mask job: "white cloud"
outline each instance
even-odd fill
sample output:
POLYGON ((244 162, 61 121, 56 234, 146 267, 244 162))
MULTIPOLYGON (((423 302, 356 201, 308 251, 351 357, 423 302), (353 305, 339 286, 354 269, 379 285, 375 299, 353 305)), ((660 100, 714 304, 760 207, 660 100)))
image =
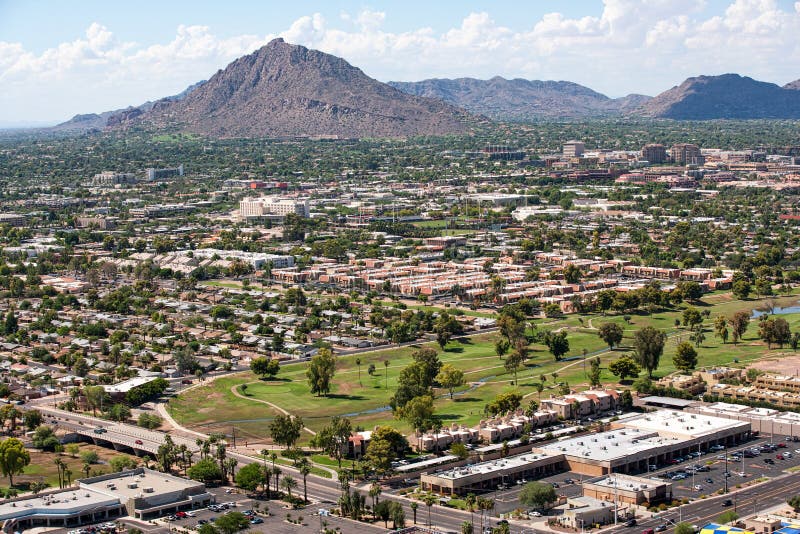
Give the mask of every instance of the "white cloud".
POLYGON ((370 75, 383 80, 412 80, 430 77, 495 76, 573 80, 614 96, 632 92, 656 93, 682 81, 686 76, 737 72, 782 84, 800 75, 800 1, 784 11, 775 0, 731 0, 724 10, 705 16, 706 4, 695 0, 605 0, 600 16, 569 17, 556 12, 526 22, 522 31, 503 27, 486 12, 468 13, 457 26, 438 33, 422 24, 399 33, 385 30, 386 13, 366 9, 358 13, 342 13, 334 20, 327 20, 317 12, 299 18, 282 31, 266 35, 216 36, 210 26, 179 26, 171 41, 146 45, 118 40, 111 29, 94 22, 81 37, 36 54, 19 43, 0 42, 1 121, 61 119, 78 112, 101 111, 173 94, 280 35, 283 39, 344 57, 370 75))

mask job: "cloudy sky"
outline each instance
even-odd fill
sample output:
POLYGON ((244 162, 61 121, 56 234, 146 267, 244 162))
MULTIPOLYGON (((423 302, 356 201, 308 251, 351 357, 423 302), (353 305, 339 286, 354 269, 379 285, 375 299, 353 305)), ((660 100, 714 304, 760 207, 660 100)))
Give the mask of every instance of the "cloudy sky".
POLYGON ((261 1, 143 0, 120 2, 101 0, 0 0, 0 126, 61 122, 76 114, 115 109, 176 93, 276 37, 341 56, 379 80, 413 81, 433 77, 513 77, 575 81, 613 97, 631 93, 657 94, 694 75, 734 72, 782 85, 800 77, 800 0, 537 0, 449 1, 425 0, 261 1))

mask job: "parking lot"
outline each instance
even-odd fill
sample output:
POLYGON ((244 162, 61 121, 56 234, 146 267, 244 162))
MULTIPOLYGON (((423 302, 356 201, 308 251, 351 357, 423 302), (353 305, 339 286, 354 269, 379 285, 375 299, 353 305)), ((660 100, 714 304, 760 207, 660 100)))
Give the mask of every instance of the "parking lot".
MULTIPOLYGON (((674 464, 656 466, 652 472, 637 475, 647 477, 657 477, 673 484, 673 495, 675 499, 696 499, 703 495, 709 495, 725 487, 725 480, 728 479, 728 488, 733 489, 738 485, 759 477, 773 477, 792 467, 800 465, 800 443, 788 442, 782 437, 762 436, 746 443, 720 451, 710 451, 693 458, 687 458, 674 464), (765 451, 751 458, 743 456, 742 451, 772 443, 774 438, 774 445, 782 444, 787 445, 769 452, 765 451), (694 473, 690 466, 701 466, 701 471, 694 473), (728 459, 727 466, 729 476, 725 477, 726 465, 726 454, 728 459), (664 476, 669 473, 673 478, 669 479, 664 476)), ((582 495, 581 482, 587 477, 571 472, 563 472, 539 480, 554 485, 558 494, 570 497, 582 495)), ((523 486, 515 484, 504 489, 499 488, 484 495, 495 500, 495 513, 504 513, 520 508, 519 494, 523 486)))

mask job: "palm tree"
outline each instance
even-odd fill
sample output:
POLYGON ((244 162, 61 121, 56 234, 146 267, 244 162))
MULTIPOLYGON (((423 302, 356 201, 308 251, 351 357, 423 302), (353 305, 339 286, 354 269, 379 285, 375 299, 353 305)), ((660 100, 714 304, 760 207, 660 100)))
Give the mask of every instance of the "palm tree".
POLYGON ((290 502, 292 498, 292 490, 297 487, 297 482, 292 476, 288 475, 282 479, 280 485, 287 492, 290 502))
POLYGON ((272 471, 275 481, 275 488, 276 494, 279 490, 279 486, 281 474, 282 474, 282 470, 278 467, 273 467, 272 471))
POLYGON ((410 505, 413 515, 413 521, 416 526, 417 520, 417 515, 418 503, 414 500, 410 505))
POLYGON ((307 491, 307 477, 311 471, 311 467, 310 463, 307 458, 303 458, 300 463, 298 469, 303 478, 304 502, 308 504, 307 491))
POLYGON ((372 500, 373 514, 378 502, 378 498, 382 491, 381 486, 375 481, 371 486, 368 493, 372 500))
POLYGON ((388 391, 388 372, 389 362, 388 360, 384 360, 383 362, 385 369, 385 378, 386 388, 388 391))
POLYGON ((356 364, 358 369, 358 377, 360 387, 362 385, 361 380, 360 369, 361 363, 362 363, 360 358, 356 358, 355 361, 356 364))
POLYGON ((429 494, 422 497, 422 499, 428 510, 428 527, 430 528, 432 524, 431 521, 431 510, 432 506, 436 503, 437 497, 433 495, 429 494))
POLYGON ((477 500, 475 493, 468 493, 465 499, 465 504, 467 508, 470 513, 470 523, 474 525, 474 520, 473 515, 475 507, 477 500))

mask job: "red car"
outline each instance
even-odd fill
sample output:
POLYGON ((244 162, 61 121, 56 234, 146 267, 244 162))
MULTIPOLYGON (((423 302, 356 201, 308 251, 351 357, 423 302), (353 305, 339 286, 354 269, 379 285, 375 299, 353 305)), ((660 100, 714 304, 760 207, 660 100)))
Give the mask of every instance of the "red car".
POLYGON ((139 445, 143 445, 143 441, 139 439, 136 439, 135 442, 135 444, 139 445))

